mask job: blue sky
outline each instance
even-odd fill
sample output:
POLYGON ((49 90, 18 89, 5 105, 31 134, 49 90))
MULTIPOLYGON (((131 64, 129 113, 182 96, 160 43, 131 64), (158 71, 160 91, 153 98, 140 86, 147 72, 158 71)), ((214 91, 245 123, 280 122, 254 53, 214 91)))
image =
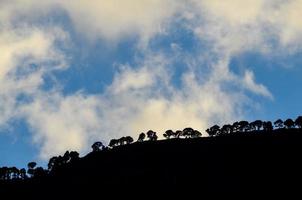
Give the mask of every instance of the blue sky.
POLYGON ((83 155, 88 152, 93 141, 99 140, 105 143, 110 139, 124 135, 130 135, 136 138, 139 133, 151 129, 160 133, 168 129, 180 129, 190 126, 202 131, 215 123, 222 124, 242 119, 251 120, 258 119, 269 120, 294 118, 301 114, 302 107, 301 103, 302 67, 301 69, 302 25, 301 21, 302 0, 287 1, 241 0, 185 0, 126 0, 122 2, 116 0, 84 1, 59 1, 15 0, 13 1, 1 1, 0 28, 0 166, 5 165, 23 167, 29 162, 34 160, 44 167, 50 157, 63 153, 67 150, 77 150, 83 155))

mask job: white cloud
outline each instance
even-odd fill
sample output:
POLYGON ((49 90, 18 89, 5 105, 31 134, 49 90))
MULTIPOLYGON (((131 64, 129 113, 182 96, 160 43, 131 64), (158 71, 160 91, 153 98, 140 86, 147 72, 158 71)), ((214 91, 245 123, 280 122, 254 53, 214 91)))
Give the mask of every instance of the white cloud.
POLYGON ((302 36, 301 38, 302 31, 302 23, 300 19, 301 19, 302 15, 302 1, 300 0, 297 0, 293 1, 287 1, 289 2, 284 1, 284 3, 277 9, 272 12, 273 17, 269 17, 269 21, 277 26, 276 28, 279 32, 278 37, 279 35, 281 45, 289 48, 286 49, 294 48, 294 52, 298 48, 300 51, 301 49, 302 36))
MULTIPOLYGON (((171 76, 168 72, 173 66, 173 59, 169 63, 164 55, 158 57, 154 55, 150 55, 144 62, 139 64, 139 70, 132 69, 134 74, 140 71, 145 75, 150 77, 145 79, 157 80, 136 90, 130 87, 125 90, 119 90, 120 85, 114 83, 109 88, 106 98, 112 103, 107 110, 105 116, 112 116, 111 112, 118 113, 112 121, 107 121, 106 124, 111 124, 113 128, 126 134, 137 136, 140 131, 145 131, 152 129, 161 133, 168 129, 182 129, 189 126, 204 131, 210 124, 228 122, 238 119, 243 116, 242 109, 247 96, 240 92, 234 91, 225 91, 222 87, 227 87, 233 83, 233 79, 240 79, 230 74, 225 75, 233 78, 222 77, 218 78, 211 78, 212 76, 206 80, 202 80, 202 85, 195 74, 190 70, 184 73, 179 88, 173 86, 171 76), (157 84, 162 81, 166 84, 157 84), (154 66, 159 67, 154 70, 154 66), (144 74, 145 70, 149 73, 144 74)), ((127 68, 126 70, 121 72, 124 81, 127 82, 134 78, 127 68)), ((113 134, 116 131, 111 130, 113 134)), ((119 135, 117 133, 112 135, 119 135)))
POLYGON ((75 150, 83 152, 83 150, 88 150, 91 142, 96 139, 95 135, 100 134, 98 131, 101 124, 97 115, 96 109, 98 106, 98 100, 94 97, 87 97, 80 94, 75 94, 71 96, 63 96, 56 92, 50 93, 42 93, 35 97, 35 99, 32 103, 22 106, 20 110, 32 129, 34 143, 41 147, 40 157, 47 160, 52 155, 56 155, 64 153, 67 150, 75 150))
POLYGON ((245 87, 256 94, 258 94, 269 98, 272 99, 273 97, 271 93, 269 91, 264 85, 260 84, 256 84, 254 79, 254 73, 251 71, 246 71, 244 77, 243 82, 242 82, 244 87, 245 87))
MULTIPOLYGON (((136 66, 130 66, 122 68, 114 81, 107 89, 105 93, 97 95, 87 95, 80 93, 65 96, 59 91, 54 91, 48 94, 40 90, 36 95, 33 102, 20 107, 20 111, 32 129, 34 142, 40 145, 41 149, 40 155, 44 160, 51 156, 64 153, 65 150, 74 149, 82 153, 86 152, 90 149, 90 145, 93 141, 100 140, 106 143, 112 138, 117 138, 126 135, 130 135, 136 139, 139 133, 151 129, 157 131, 160 137, 165 130, 173 128, 175 130, 187 127, 193 127, 200 130, 203 130, 213 123, 220 123, 235 120, 242 116, 242 106, 246 96, 237 92, 228 92, 223 90, 221 86, 221 79, 210 79, 204 84, 199 83, 196 76, 190 71, 184 74, 180 88, 175 88, 171 82, 171 78, 168 72, 172 63, 168 62, 163 55, 151 55, 136 66), (118 84, 121 79, 126 83, 133 83, 133 81, 140 73, 148 80, 156 80, 135 87, 131 84, 126 87, 122 84, 118 84), (165 84, 157 84, 160 82, 165 82, 165 84), (155 65, 157 70, 153 70, 155 65)), ((231 81, 226 81, 224 85, 231 84, 231 81)))
POLYGON ((14 28, 6 27, 0 30, 0 95, 0 111, 1 109, 0 125, 5 125, 8 120, 15 116, 18 111, 17 107, 17 98, 21 95, 31 95, 35 94, 43 83, 43 74, 52 70, 65 68, 65 61, 62 55, 56 51, 53 45, 53 42, 62 35, 59 29, 49 30, 48 31, 36 28, 24 27, 20 28, 14 28))
POLYGON ((244 117, 244 106, 251 100, 244 91, 248 91, 270 99, 274 97, 264 85, 256 82, 252 71, 246 71, 243 77, 230 71, 230 61, 233 56, 254 50, 268 55, 280 50, 292 54, 300 49, 302 28, 300 20, 302 5, 302 0, 285 1, 237 0, 200 0, 175 1, 171 0, 130 0, 120 1, 114 0, 86 1, 82 0, 62 1, 14 0, 16 1, 1 1, 0 26, 0 67, 0 127, 16 117, 23 117, 31 128, 34 142, 41 147, 40 157, 46 159, 50 156, 63 153, 66 149, 73 149, 86 153, 93 140, 107 140, 124 135, 137 136, 139 132, 151 129, 160 132, 170 129, 181 129, 188 126, 203 130, 214 123, 225 123, 244 117), (143 60, 138 60, 134 66, 125 65, 116 73, 112 82, 103 94, 86 94, 79 92, 65 96, 55 85, 52 91, 44 91, 41 87, 44 82, 44 76, 55 70, 67 69, 66 58, 56 45, 58 40, 64 42, 68 34, 51 24, 37 25, 34 21, 43 16, 51 17, 53 10, 64 9, 77 31, 92 40, 101 39, 112 44, 128 37, 138 37, 145 48, 141 53, 146 55, 143 60), (177 55, 175 57, 161 53, 155 53, 148 49, 148 41, 159 34, 167 34, 178 28, 187 28, 193 31, 200 41, 207 44, 207 54, 188 55, 182 54, 183 48, 175 42, 171 46, 177 55), (175 86, 171 78, 176 69, 174 65, 180 59, 194 64, 181 74, 180 86, 175 86), (19 95, 27 95, 32 100, 19 105, 17 99, 19 95), (169 27, 182 16, 186 19, 180 23, 187 23, 182 27, 169 27))
POLYGON ((230 54, 242 53, 245 51, 256 51, 264 53, 275 53, 280 51, 288 53, 296 52, 301 47, 301 38, 302 28, 300 20, 302 11, 302 0, 296 0, 289 1, 279 0, 278 1, 272 0, 265 1, 263 0, 249 0, 245 1, 235 0, 228 0, 224 1, 214 0, 206 0, 198 1, 193 0, 194 4, 197 5, 194 11, 202 20, 198 25, 194 27, 196 33, 203 39, 213 42, 217 51, 224 51, 230 54), (280 49, 276 50, 276 45, 280 49))
POLYGON ((159 33, 165 33, 170 21, 176 13, 180 6, 182 1, 176 0, 167 0, 163 1, 159 0, 125 0, 121 1, 117 0, 93 0, 89 1, 83 0, 68 0, 64 1, 58 0, 12 0, 10 1, 1 1, 0 6, 3 8, 0 14, 0 23, 5 23, 7 21, 25 19, 33 21, 44 15, 50 14, 54 11, 60 10, 60 11, 64 10, 70 18, 74 26, 82 35, 91 40, 102 39, 111 43, 113 43, 128 37, 138 36, 142 45, 146 45, 151 37, 159 33))
POLYGON ((126 0, 122 1, 114 0, 94 0, 90 1, 80 0, 71 1, 47 0, 43 1, 33 0, 14 0, 10 1, 1 1, 0 4, 3 9, 0 14, 1 23, 5 24, 10 21, 23 19, 32 20, 51 13, 55 10, 65 10, 71 19, 78 31, 92 39, 101 38, 114 42, 129 36, 138 35, 142 41, 147 41, 158 33, 167 33, 172 21, 182 16, 194 24, 196 29, 204 33, 203 37, 212 35, 212 39, 219 37, 219 39, 231 40, 235 46, 239 45, 242 49, 247 43, 252 48, 255 41, 258 46, 265 46, 261 42, 275 35, 282 46, 294 45, 294 41, 301 40, 300 34, 302 30, 300 21, 302 5, 302 0, 293 0, 289 1, 283 0, 227 0, 223 1, 217 0, 187 0, 183 1, 175 0, 126 0))
POLYGON ((166 1, 158 0, 122 0, 124 1, 114 0, 109 1, 107 0, 89 1, 81 0, 74 1, 58 1, 68 12, 78 30, 86 35, 93 37, 102 37, 111 41, 135 34, 140 36, 143 41, 148 41, 154 34, 166 31, 165 30, 165 22, 174 15, 179 3, 179 0, 164 0, 166 1))
POLYGON ((113 93, 119 93, 125 91, 142 89, 152 85, 155 80, 156 82, 155 77, 150 76, 151 72, 144 68, 136 70, 132 70, 130 66, 124 66, 122 73, 116 75, 113 84, 112 89, 113 87, 113 93))
POLYGON ((198 0, 196 1, 192 0, 196 3, 206 12, 206 14, 216 18, 216 17, 220 20, 224 20, 228 21, 231 25, 238 25, 249 24, 252 22, 256 21, 258 17, 261 13, 263 5, 266 2, 262 0, 247 0, 243 1, 239 0, 227 0, 223 1, 219 0, 204 0, 200 1, 198 0))

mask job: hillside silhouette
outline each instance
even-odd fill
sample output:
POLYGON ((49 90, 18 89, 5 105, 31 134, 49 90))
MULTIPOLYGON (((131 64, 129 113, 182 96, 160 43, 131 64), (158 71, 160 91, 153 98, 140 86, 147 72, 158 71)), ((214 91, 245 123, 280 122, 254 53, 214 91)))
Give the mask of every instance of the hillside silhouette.
POLYGON ((282 193, 295 194, 301 192, 302 168, 301 160, 302 144, 302 116, 294 120, 288 119, 284 121, 280 119, 273 122, 257 120, 253 122, 242 121, 220 127, 215 125, 206 130, 208 137, 201 137, 202 133, 192 128, 177 131, 167 130, 163 135, 166 139, 158 140, 157 133, 151 130, 146 133, 141 133, 136 141, 129 136, 111 140, 108 146, 104 146, 101 142, 95 142, 92 146, 92 152, 81 158, 76 151, 68 151, 63 155, 54 157, 49 160, 48 169, 37 167, 35 162, 28 163, 27 170, 10 167, 0 167, 0 192, 14 194, 14 191, 20 191, 23 195, 52 194, 63 194, 69 196, 76 196, 80 194, 101 195, 108 193, 114 196, 110 191, 114 190, 119 193, 127 195, 135 193, 155 194, 161 192, 171 193, 186 192, 191 193, 250 194, 271 193, 275 194, 282 193))

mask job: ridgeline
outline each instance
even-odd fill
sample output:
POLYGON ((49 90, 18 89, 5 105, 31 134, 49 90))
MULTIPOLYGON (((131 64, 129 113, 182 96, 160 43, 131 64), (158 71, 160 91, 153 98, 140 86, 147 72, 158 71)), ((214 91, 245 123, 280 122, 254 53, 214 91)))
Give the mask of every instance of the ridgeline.
POLYGON ((205 192, 225 194, 274 193, 297 193, 301 192, 302 169, 301 159, 302 145, 302 127, 294 123, 287 124, 282 121, 282 125, 274 122, 276 128, 257 127, 247 129, 247 124, 242 122, 246 127, 238 126, 238 130, 231 129, 224 133, 219 126, 207 130, 208 133, 214 133, 209 137, 203 137, 193 129, 186 129, 191 133, 185 137, 174 135, 170 130, 165 133, 166 140, 157 140, 156 133, 152 132, 147 133, 148 141, 141 134, 137 142, 125 137, 113 141, 111 145, 104 147, 99 141, 92 145, 93 151, 80 159, 76 152, 67 152, 62 156, 52 158, 49 163, 47 171, 42 168, 35 168, 35 163, 29 163, 27 174, 21 175, 20 170, 18 176, 12 173, 5 177, 2 169, 0 183, 0 192, 21 191, 25 194, 61 194, 75 196, 82 194, 98 195, 108 193, 112 190, 129 192, 130 194, 144 191, 151 194, 162 192, 205 192))

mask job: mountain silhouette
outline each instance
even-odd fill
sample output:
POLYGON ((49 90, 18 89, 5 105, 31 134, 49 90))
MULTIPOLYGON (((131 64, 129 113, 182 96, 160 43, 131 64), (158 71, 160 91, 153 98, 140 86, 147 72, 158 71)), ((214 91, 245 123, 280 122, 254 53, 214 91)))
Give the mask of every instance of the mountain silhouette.
POLYGON ((274 130, 271 122, 256 121, 251 123, 244 121, 236 122, 232 125, 225 125, 221 127, 215 125, 207 130, 211 137, 202 137, 200 132, 191 128, 185 128, 182 132, 169 130, 164 133, 167 140, 157 140, 156 132, 149 130, 147 134, 141 133, 135 143, 130 136, 112 140, 111 146, 105 147, 101 142, 97 142, 92 145, 93 151, 80 159, 78 152, 71 152, 67 151, 64 155, 51 158, 48 165, 48 170, 36 166, 34 162, 28 163, 28 175, 24 175, 24 170, 14 173, 10 171, 10 177, 5 176, 3 168, 0 177, 0 190, 1 194, 7 193, 14 194, 14 191, 19 191, 24 195, 65 195, 70 197, 84 194, 97 195, 126 195, 143 193, 152 195, 163 192, 175 194, 179 193, 220 194, 277 194, 281 193, 292 194, 300 194, 301 189, 302 171, 301 157, 302 147, 302 139, 301 118, 296 122, 292 120, 278 120, 274 123, 276 128, 274 130), (116 190, 116 194, 111 192, 116 190))

